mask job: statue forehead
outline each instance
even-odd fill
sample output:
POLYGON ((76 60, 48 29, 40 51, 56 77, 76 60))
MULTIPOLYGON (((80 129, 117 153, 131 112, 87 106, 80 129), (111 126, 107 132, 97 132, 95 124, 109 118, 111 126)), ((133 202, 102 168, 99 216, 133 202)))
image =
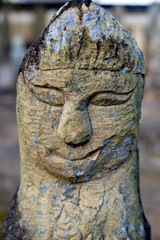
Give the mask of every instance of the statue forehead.
POLYGON ((54 87, 62 90, 67 89, 71 91, 78 89, 81 91, 86 91, 92 89, 99 91, 103 91, 105 90, 119 92, 123 93, 128 92, 134 89, 137 85, 139 81, 143 81, 141 74, 135 74, 131 72, 127 73, 123 71, 116 71, 118 72, 110 71, 91 70, 73 69, 65 69, 49 70, 45 71, 33 69, 32 68, 32 72, 25 72, 25 80, 32 83, 33 85, 40 86, 44 86, 50 88, 54 87))

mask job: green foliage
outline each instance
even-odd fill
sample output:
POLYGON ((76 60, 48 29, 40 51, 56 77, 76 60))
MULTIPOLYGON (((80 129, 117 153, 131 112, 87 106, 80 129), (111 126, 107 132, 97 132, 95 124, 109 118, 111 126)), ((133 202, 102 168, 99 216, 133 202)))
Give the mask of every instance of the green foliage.
POLYGON ((7 209, 0 207, 0 238, 1 240, 2 233, 4 226, 5 218, 7 214, 7 209))

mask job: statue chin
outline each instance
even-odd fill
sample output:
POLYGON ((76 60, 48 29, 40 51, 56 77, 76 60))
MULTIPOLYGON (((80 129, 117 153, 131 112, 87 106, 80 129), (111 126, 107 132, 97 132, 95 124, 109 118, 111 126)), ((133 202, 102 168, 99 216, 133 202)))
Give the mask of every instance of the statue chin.
POLYGON ((108 144, 89 155, 89 153, 85 158, 78 160, 79 159, 74 160, 68 159, 55 155, 52 152, 39 161, 40 165, 52 174, 59 177, 63 178, 72 182, 85 182, 91 179, 98 179, 106 176, 106 174, 121 167, 121 165, 130 159, 134 153, 136 156, 136 142, 134 138, 130 137, 125 137, 122 142, 121 142, 115 146, 108 146, 108 144))
POLYGON ((101 161, 101 153, 103 148, 102 148, 95 151, 90 155, 85 157, 86 158, 80 159, 72 160, 57 156, 52 154, 53 153, 48 154, 45 158, 37 162, 44 168, 52 174, 56 176, 61 177, 67 180, 75 182, 82 182, 89 181, 92 176, 93 178, 96 169, 97 169, 99 161, 100 163, 101 161))

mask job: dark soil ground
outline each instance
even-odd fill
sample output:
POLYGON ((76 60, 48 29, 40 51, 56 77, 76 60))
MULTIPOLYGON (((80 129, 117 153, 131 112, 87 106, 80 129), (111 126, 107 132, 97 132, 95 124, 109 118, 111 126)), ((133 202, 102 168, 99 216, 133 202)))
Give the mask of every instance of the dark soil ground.
MULTIPOLYGON (((152 231, 152 240, 160 240, 160 99, 154 97, 154 94, 148 92, 145 96, 143 103, 142 111, 141 128, 139 140, 140 164, 140 178, 141 196, 144 209, 147 218, 151 225, 152 231)), ((19 181, 19 161, 18 138, 16 123, 15 106, 15 96, 10 94, 1 94, 0 99, 0 232, 2 230, 7 209, 12 196, 15 191, 19 181)))

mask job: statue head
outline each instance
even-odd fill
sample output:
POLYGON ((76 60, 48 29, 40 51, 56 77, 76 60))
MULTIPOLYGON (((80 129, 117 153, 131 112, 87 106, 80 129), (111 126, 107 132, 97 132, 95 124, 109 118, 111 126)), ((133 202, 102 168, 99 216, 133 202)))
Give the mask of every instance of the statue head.
POLYGON ((100 178, 120 167, 136 152, 136 141, 138 134, 138 129, 140 114, 140 109, 143 92, 145 70, 143 56, 134 39, 129 32, 124 29, 119 22, 102 8, 95 4, 90 2, 71 2, 66 4, 58 11, 56 16, 52 19, 40 38, 27 52, 24 59, 19 72, 18 84, 17 107, 17 114, 22 165, 26 168, 33 163, 38 167, 42 167, 52 174, 73 181, 87 181, 93 178, 100 178))

